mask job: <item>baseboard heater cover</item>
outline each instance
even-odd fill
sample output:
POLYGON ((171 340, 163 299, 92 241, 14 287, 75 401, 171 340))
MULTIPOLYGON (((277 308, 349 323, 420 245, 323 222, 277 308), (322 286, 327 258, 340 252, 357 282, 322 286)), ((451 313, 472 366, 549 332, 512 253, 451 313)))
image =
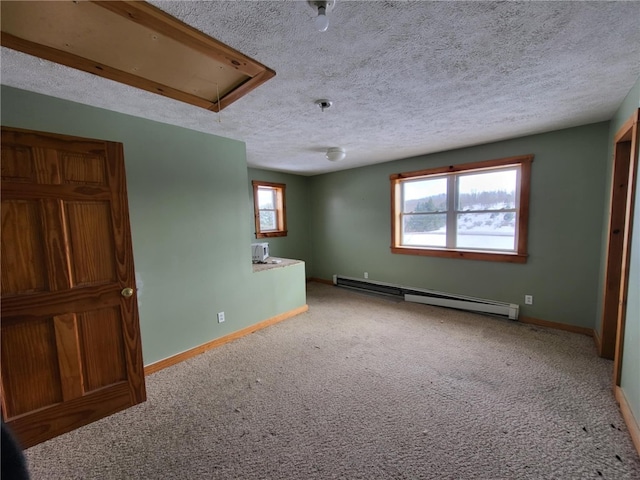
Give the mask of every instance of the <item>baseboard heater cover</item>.
POLYGON ((333 281, 334 285, 342 287, 365 291, 402 298, 406 301, 482 313, 504 317, 513 320, 517 320, 519 315, 519 305, 503 302, 435 291, 433 290, 409 287, 377 281, 360 279, 338 275, 333 275, 333 281))

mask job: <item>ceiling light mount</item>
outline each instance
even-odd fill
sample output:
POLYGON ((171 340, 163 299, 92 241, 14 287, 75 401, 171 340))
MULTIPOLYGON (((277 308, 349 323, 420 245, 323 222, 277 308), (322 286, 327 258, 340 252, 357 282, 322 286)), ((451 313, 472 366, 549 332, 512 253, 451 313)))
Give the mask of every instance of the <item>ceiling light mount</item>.
POLYGON ((327 30, 329 25, 329 20, 327 16, 328 13, 333 10, 336 0, 308 0, 308 4, 317 12, 317 17, 314 18, 314 25, 318 31, 323 32, 327 30))
POLYGON ((320 107, 322 112, 326 109, 330 108, 331 107, 333 102, 331 100, 327 99, 319 99, 314 102, 314 103, 320 107))
POLYGON ((330 147, 332 148, 328 148, 326 154, 326 158, 330 161, 335 162, 340 161, 344 159, 346 155, 346 152, 344 148, 340 147, 330 147))

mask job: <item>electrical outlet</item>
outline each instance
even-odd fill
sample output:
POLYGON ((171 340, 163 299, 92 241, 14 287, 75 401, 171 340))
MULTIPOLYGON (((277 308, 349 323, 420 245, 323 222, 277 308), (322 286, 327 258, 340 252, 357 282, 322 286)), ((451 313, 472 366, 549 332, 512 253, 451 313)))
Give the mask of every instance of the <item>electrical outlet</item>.
POLYGON ((368 279, 369 277, 369 276, 368 272, 364 272, 364 279, 368 279))
POLYGON ((218 323, 223 323, 225 320, 225 313, 223 312, 219 312, 218 314, 217 312, 217 317, 218 323))
POLYGON ((530 305, 534 304, 533 303, 533 296, 531 295, 525 295, 525 304, 530 305))

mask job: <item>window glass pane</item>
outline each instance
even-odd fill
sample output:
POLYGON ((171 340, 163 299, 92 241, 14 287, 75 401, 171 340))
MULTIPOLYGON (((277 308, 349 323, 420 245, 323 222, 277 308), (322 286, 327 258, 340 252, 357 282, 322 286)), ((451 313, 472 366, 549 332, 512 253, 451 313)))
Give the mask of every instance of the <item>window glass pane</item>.
POLYGON ((516 208, 516 181, 517 173, 515 168, 510 170, 504 171, 489 172, 473 174, 459 175, 458 180, 458 211, 481 210, 490 210, 511 209, 516 208))
POLYGON ((421 215, 405 215, 403 219, 402 245, 417 246, 423 246, 446 247, 446 214, 423 214, 421 215))
POLYGON ((444 176, 439 178, 403 182, 403 212, 407 213, 420 212, 431 212, 446 211, 447 207, 447 180, 444 176))
POLYGON ((276 201, 276 193, 275 189, 267 187, 259 187, 258 192, 258 201, 259 209, 275 209, 276 201))
POLYGON ((494 212, 492 213, 466 213, 457 215, 457 226, 456 247, 459 248, 509 250, 511 251, 515 250, 515 212, 494 212))
POLYGON ((260 230, 262 231, 277 230, 277 226, 276 211, 260 211, 260 230))

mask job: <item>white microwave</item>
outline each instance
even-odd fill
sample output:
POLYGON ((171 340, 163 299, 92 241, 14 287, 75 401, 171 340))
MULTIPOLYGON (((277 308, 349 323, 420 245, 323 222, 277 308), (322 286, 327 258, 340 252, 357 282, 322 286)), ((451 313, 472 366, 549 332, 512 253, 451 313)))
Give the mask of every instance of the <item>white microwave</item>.
POLYGON ((255 243, 251 244, 252 254, 252 263, 264 263, 269 256, 269 244, 265 242, 266 243, 255 243))

